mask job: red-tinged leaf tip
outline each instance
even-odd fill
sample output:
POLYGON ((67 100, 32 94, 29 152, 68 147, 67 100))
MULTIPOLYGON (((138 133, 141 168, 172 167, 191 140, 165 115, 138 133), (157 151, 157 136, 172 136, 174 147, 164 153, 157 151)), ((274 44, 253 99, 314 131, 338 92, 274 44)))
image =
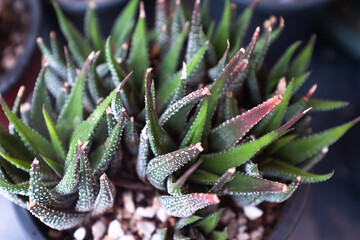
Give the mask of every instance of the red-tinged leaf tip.
POLYGON ((295 184, 301 183, 300 182, 302 178, 301 176, 297 176, 295 180, 295 184))
POLYGON ((29 202, 25 203, 27 204, 27 209, 30 210, 37 205, 36 202, 29 202))
POLYGON ((89 60, 93 60, 95 57, 95 53, 96 55, 95 51, 93 51, 89 54, 88 58, 89 60))
POLYGON ((282 28, 286 27, 285 26, 285 21, 283 17, 281 15, 280 20, 279 27, 282 28))
POLYGON ((252 1, 252 2, 250 6, 251 9, 254 10, 260 1, 261 0, 256 0, 252 1))
POLYGON ((314 44, 315 40, 316 42, 317 36, 315 33, 313 33, 310 38, 310 43, 313 44, 314 44))
POLYGON ((134 72, 132 71, 124 78, 116 89, 116 93, 120 93, 123 87, 126 83, 132 74, 134 72))
POLYGON ((111 110, 110 106, 106 106, 106 114, 108 115, 109 114, 113 114, 111 110))
POLYGON ((96 101, 96 105, 98 105, 105 99, 102 97, 98 98, 96 101))
POLYGON ((89 3, 89 7, 93 9, 96 9, 97 5, 96 5, 95 1, 90 1, 89 3))
POLYGON ((226 91, 226 93, 225 94, 227 98, 232 98, 233 96, 233 92, 231 91, 226 91))
POLYGON ((32 165, 39 165, 39 162, 35 157, 32 163, 32 165))
POLYGON ((147 75, 151 73, 153 69, 152 68, 148 68, 146 71, 146 73, 147 75))
POLYGON ((309 101, 309 100, 316 90, 317 88, 317 84, 314 84, 309 90, 304 98, 303 98, 305 102, 309 101))
POLYGON ((44 58, 42 58, 42 65, 45 69, 46 68, 49 66, 49 61, 48 61, 44 58))
POLYGON ((271 25, 275 25, 277 21, 277 17, 273 15, 271 15, 269 19, 271 25))
POLYGON ((277 106, 283 101, 283 97, 279 94, 274 96, 266 101, 251 109, 231 119, 226 121, 211 131, 209 138, 209 143, 213 152, 220 151, 224 149, 228 149, 236 145, 238 141, 242 139, 245 134, 250 131, 253 126, 255 125, 277 106))
POLYGON ((231 175, 235 173, 236 169, 236 167, 233 167, 229 169, 228 168, 227 173, 231 174, 231 175))
POLYGON ((41 37, 37 37, 36 41, 38 44, 42 44, 44 42, 42 38, 41 37))
POLYGON ((201 92, 202 95, 205 95, 210 96, 211 94, 210 90, 207 88, 203 88, 201 92))
POLYGON ((107 176, 104 172, 100 177, 99 180, 107 180, 107 176))
POLYGON ((195 144, 194 148, 195 148, 199 151, 201 152, 205 149, 201 146, 201 142, 200 142, 196 144, 195 144))
POLYGON ((145 126, 144 129, 145 130, 141 132, 141 135, 144 140, 147 141, 149 138, 147 130, 147 126, 145 126))
POLYGON ((283 94, 285 93, 287 84, 286 82, 286 78, 284 77, 282 77, 279 81, 277 86, 276 93, 283 94))
POLYGON ((31 109, 31 105, 30 104, 26 102, 26 103, 21 104, 20 107, 20 112, 23 113, 29 111, 31 109))
POLYGON ((176 0, 176 5, 179 6, 180 4, 180 0, 176 0))
POLYGON ((167 26, 164 24, 161 28, 161 30, 162 32, 166 32, 167 30, 167 26))
POLYGON ((220 203, 220 200, 216 194, 208 194, 198 193, 197 195, 201 198, 208 202, 212 204, 215 204, 220 203))
POLYGON ((56 38, 56 34, 55 31, 50 31, 50 35, 49 33, 50 37, 50 38, 55 39, 56 38))
POLYGON ((351 122, 354 124, 355 124, 360 121, 360 117, 358 117, 351 122))
POLYGON ((312 107, 311 107, 307 109, 302 112, 303 114, 304 115, 312 109, 312 107))
POLYGON ((23 84, 22 87, 21 85, 18 91, 17 96, 19 98, 21 98, 23 95, 25 90, 25 86, 23 84))
POLYGON ((258 26, 255 31, 250 42, 248 46, 247 51, 246 59, 249 59, 255 47, 255 45, 259 36, 260 31, 260 27, 258 26))
POLYGON ((200 4, 201 0, 196 0, 195 2, 195 6, 198 7, 200 7, 200 4))
POLYGON ((245 49, 243 48, 239 49, 238 51, 230 61, 228 64, 233 61, 238 62, 238 61, 245 52, 245 49))
POLYGON ((127 43, 123 43, 121 46, 122 49, 126 51, 128 50, 129 46, 129 44, 127 43))
POLYGON ((183 64, 181 76, 181 80, 183 81, 187 79, 187 67, 185 62, 183 62, 183 64))
POLYGON ((286 131, 288 129, 300 119, 305 114, 312 109, 310 108, 306 110, 301 113, 297 116, 292 119, 283 125, 279 128, 278 129, 279 132, 286 131))
POLYGON ((145 11, 144 4, 142 0, 140 3, 140 5, 139 18, 141 19, 145 19, 146 16, 145 11))
POLYGON ((322 147, 321 152, 324 154, 326 154, 329 150, 328 146, 327 146, 323 148, 322 147))

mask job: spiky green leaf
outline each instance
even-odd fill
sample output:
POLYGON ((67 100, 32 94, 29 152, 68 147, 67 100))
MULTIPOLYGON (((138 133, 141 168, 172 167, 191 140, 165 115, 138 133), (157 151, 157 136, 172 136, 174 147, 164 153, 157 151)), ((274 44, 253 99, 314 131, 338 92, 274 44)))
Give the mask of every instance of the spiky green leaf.
POLYGON ((174 196, 164 195, 159 196, 159 200, 161 205, 169 215, 180 217, 189 217, 194 214, 198 210, 204 208, 211 205, 218 204, 220 201, 216 194, 212 194, 196 193, 187 194, 178 196, 174 196))
POLYGON ((277 95, 272 98, 248 111, 234 118, 223 123, 219 126, 212 130, 209 136, 209 146, 212 151, 219 151, 227 149, 234 146, 252 127, 277 106, 281 103, 283 99, 281 95, 277 95))
POLYGON ((115 198, 115 188, 106 175, 107 174, 103 174, 100 178, 100 190, 98 195, 97 195, 92 214, 94 216, 101 214, 112 208, 114 204, 115 198))
POLYGON ((148 179, 152 185, 159 189, 165 190, 165 180, 169 175, 173 173, 179 169, 202 152, 203 150, 200 143, 181 149, 164 155, 161 155, 151 160, 147 166, 146 174, 148 179))

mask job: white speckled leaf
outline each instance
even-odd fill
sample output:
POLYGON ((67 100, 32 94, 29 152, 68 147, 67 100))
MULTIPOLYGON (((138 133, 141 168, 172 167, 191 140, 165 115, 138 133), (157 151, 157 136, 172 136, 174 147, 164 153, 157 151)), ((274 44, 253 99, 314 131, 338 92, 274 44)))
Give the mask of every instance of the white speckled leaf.
POLYGON ((178 196, 174 196, 166 195, 159 196, 159 200, 161 205, 165 210, 168 214, 177 217, 189 217, 195 213, 198 210, 214 204, 218 204, 220 201, 216 194, 194 193, 190 193, 192 194, 187 194, 178 196))
POLYGON ((196 157, 199 153, 203 151, 200 143, 198 143, 187 147, 167 154, 161 155, 151 160, 147 166, 146 174, 148 179, 152 185, 161 190, 165 190, 165 179, 171 174, 179 169, 187 163, 192 159, 196 157))
POLYGON ((60 231, 63 230, 72 228, 82 223, 88 215, 87 213, 69 213, 55 210, 38 204, 34 202, 28 202, 27 205, 28 210, 36 217, 46 225, 52 228, 60 231))
POLYGON ((100 190, 95 202, 94 209, 92 213, 93 216, 99 215, 103 213, 109 209, 113 207, 114 202, 115 198, 115 188, 106 175, 107 174, 103 174, 100 178, 100 190))

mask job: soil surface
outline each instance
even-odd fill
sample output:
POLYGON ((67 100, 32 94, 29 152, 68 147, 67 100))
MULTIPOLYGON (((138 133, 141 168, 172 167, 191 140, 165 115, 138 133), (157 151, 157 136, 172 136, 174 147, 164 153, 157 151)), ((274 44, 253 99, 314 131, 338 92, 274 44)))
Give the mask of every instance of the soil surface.
POLYGON ((16 65, 16 61, 19 56, 23 53, 24 49, 24 44, 27 37, 30 21, 30 15, 23 0, 0 0, 0 79, 3 74, 11 69, 16 65))
MULTIPOLYGON (((160 206, 155 190, 151 185, 141 182, 137 177, 134 168, 135 159, 132 161, 127 161, 117 180, 112 180, 117 189, 115 208, 111 211, 103 215, 99 218, 93 218, 75 229, 61 232, 47 229, 48 236, 52 239, 83 239, 106 240, 153 240, 160 239, 160 229, 167 228, 169 240, 171 239, 177 219, 168 215, 160 206)), ((242 207, 238 207, 230 197, 221 197, 221 204, 215 208, 224 208, 217 230, 222 230, 227 229, 228 239, 239 240, 260 240, 265 239, 269 236, 276 225, 278 220, 281 216, 284 204, 271 203, 265 202, 259 205, 258 209, 263 214, 255 219, 249 219, 250 215, 246 213, 242 207)))

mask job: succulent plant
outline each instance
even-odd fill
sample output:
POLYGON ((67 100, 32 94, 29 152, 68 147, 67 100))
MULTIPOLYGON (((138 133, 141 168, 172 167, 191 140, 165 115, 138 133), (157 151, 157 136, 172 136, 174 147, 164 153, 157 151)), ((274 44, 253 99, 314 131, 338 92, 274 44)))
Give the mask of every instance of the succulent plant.
POLYGON ((217 27, 210 20, 208 1, 196 1, 191 15, 176 1, 157 0, 154 30, 147 31, 143 3, 138 0, 131 0, 115 22, 111 36, 104 42, 101 36, 94 3, 90 3, 85 20, 84 37, 69 21, 58 6, 54 4, 62 32, 67 40, 69 49, 62 51, 54 33, 51 34, 51 50, 38 38, 38 43, 45 60, 34 90, 32 103, 20 105, 22 98, 21 90, 11 111, 1 98, 2 107, 10 122, 9 133, 1 128, 0 135, 0 189, 2 194, 21 206, 25 207, 49 227, 61 230, 74 227, 90 217, 100 215, 114 206, 115 189, 108 177, 116 179, 122 162, 131 160, 131 154, 137 157, 136 170, 139 178, 158 189, 160 203, 169 214, 181 218, 175 226, 174 239, 202 237, 208 239, 226 239, 226 233, 215 229, 223 209, 208 207, 219 203, 224 195, 230 195, 239 206, 256 205, 264 201, 282 202, 289 198, 301 183, 312 183, 328 180, 334 172, 320 175, 306 172, 325 156, 328 148, 360 119, 355 120, 317 134, 309 134, 309 119, 302 118, 311 107, 313 111, 331 110, 345 106, 346 102, 312 99, 315 87, 311 88, 306 96, 297 99, 294 95, 310 75, 307 71, 314 45, 315 37, 297 54, 300 43, 296 42, 289 47, 268 72, 262 65, 268 49, 281 33, 284 23, 281 17, 278 26, 275 16, 265 21, 262 32, 257 27, 246 49, 241 48, 255 5, 250 6, 243 12, 235 23, 231 22, 233 12, 229 0, 225 1, 223 16, 217 27), (134 19, 140 4, 139 17, 134 19))

